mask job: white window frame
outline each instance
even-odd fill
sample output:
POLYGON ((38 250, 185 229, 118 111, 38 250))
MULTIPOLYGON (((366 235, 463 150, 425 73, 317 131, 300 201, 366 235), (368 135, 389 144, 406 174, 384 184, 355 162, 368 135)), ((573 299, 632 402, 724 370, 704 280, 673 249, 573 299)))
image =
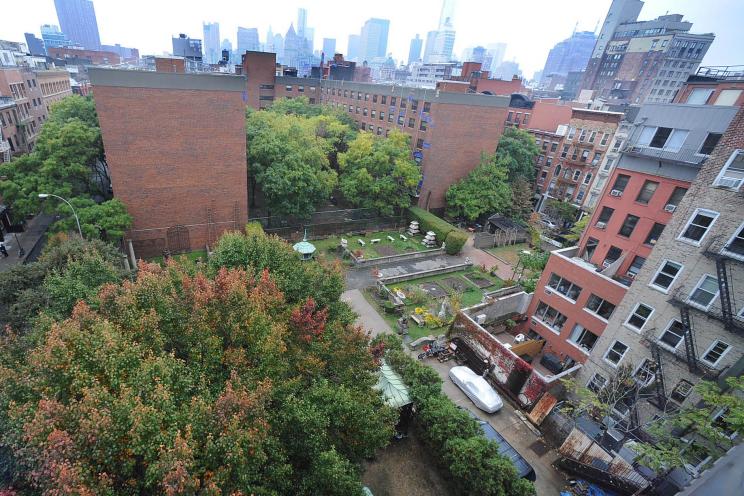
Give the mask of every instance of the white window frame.
POLYGON ((732 348, 730 344, 718 339, 714 340, 706 351, 700 355, 700 360, 711 367, 716 368, 720 362, 732 348), (727 348, 721 353, 719 357, 715 362, 711 362, 705 359, 704 357, 713 350, 717 343, 721 343, 727 345, 727 348))
POLYGON ((741 233, 741 236, 744 240, 744 223, 742 223, 734 232, 732 236, 728 240, 725 245, 721 249, 721 253, 733 258, 744 261, 744 255, 733 252, 726 250, 726 246, 729 246, 741 233))
POLYGON ((624 326, 640 334, 644 328, 655 312, 655 308, 651 307, 651 306, 644 303, 638 302, 628 316, 624 322, 624 326), (647 308, 651 309, 651 311, 644 321, 643 325, 639 329, 630 323, 631 318, 637 315, 636 312, 641 305, 647 308))
MULTIPOLYGON (((733 191, 737 191, 741 188, 744 183, 744 179, 739 179, 739 185, 735 187, 729 187, 721 186, 720 183, 721 180, 726 177, 726 173, 731 165, 739 154, 744 154, 744 150, 740 149, 734 150, 714 181, 712 186, 728 189, 733 191)), ((735 178, 729 178, 732 179, 737 179, 735 178)))
POLYGON ((690 217, 680 232, 676 239, 679 241, 690 244, 694 246, 700 246, 702 242, 712 229, 720 214, 719 212, 718 212, 703 208, 697 208, 690 217), (712 221, 698 241, 690 238, 686 238, 684 234, 690 226, 695 218, 698 214, 703 214, 712 217, 712 221))
POLYGON ((582 325, 578 323, 576 323, 571 330, 567 338, 567 342, 579 350, 584 354, 589 355, 591 351, 596 345, 599 339, 599 335, 593 332, 582 325), (589 333, 593 334, 596 338, 593 345, 591 349, 587 349, 583 347, 580 343, 581 339, 584 335, 584 333, 589 333), (573 334, 577 331, 577 327, 581 327, 581 331, 579 331, 579 341, 572 340, 573 334))
POLYGON ((603 356, 603 360, 614 368, 618 367, 630 349, 630 347, 621 341, 616 339, 612 343, 607 349, 603 356), (623 344, 626 348, 625 350, 616 363, 611 361, 607 357, 617 343, 623 344))
POLYGON ((672 332, 670 330, 674 323, 678 321, 681 325, 682 323, 677 319, 672 318, 669 322, 662 333, 657 337, 656 342, 661 346, 671 351, 676 351, 679 347, 684 341, 684 334, 681 335, 678 343, 674 347, 665 342, 660 339, 668 332, 672 332))
POLYGON ((714 88, 708 88, 702 87, 700 88, 693 88, 691 92, 688 95, 685 103, 690 104, 701 105, 705 105, 710 98, 711 94, 714 92, 714 88), (702 94, 703 92, 707 93, 703 102, 699 103, 689 102, 690 97, 697 93, 698 91, 698 94, 702 94))
POLYGON ((592 295, 602 301, 598 306, 598 310, 602 305, 602 303, 607 303, 613 306, 612 310, 609 317, 611 318, 612 314, 617 310, 617 306, 610 301, 600 296, 595 293, 591 293, 584 305, 583 310, 603 322, 607 323, 610 320, 603 317, 598 313, 588 307, 588 303, 592 300, 592 295))
POLYGON ((602 381, 601 385, 598 388, 597 392, 595 392, 595 394, 602 390, 607 384, 608 380, 603 376, 599 373, 598 372, 594 374, 593 374, 591 378, 587 381, 586 386, 589 389, 593 391, 590 386, 594 381, 598 376, 602 381))
POLYGON ((707 311, 711 306, 718 298, 719 294, 718 280, 714 275, 705 273, 701 276, 693 290, 689 294, 687 300, 688 303, 693 306, 707 311), (692 299, 692 295, 701 288, 702 283, 707 279, 705 278, 713 278, 716 282, 716 290, 711 301, 707 305, 703 305, 693 300, 692 299))
POLYGON ((643 387, 647 387, 655 381, 656 377, 656 372, 651 373, 649 378, 646 379, 646 381, 640 381, 638 377, 636 377, 638 373, 643 367, 646 364, 655 365, 653 360, 647 357, 642 359, 640 363, 635 369, 633 373, 633 378, 643 387))
POLYGON ((675 385, 670 392, 669 399, 674 402, 681 405, 688 399, 694 390, 694 386, 691 382, 684 379, 680 379, 675 385), (684 398, 680 401, 674 398, 673 397, 675 391, 679 388, 682 383, 690 384, 686 394, 678 394, 684 398))
POLYGON ((664 259, 661 263, 647 285, 652 288, 667 295, 674 284, 677 280, 684 269, 684 265, 680 263, 673 260, 668 259, 664 259), (668 263, 677 264, 679 267, 677 274, 673 277, 667 288, 664 288, 655 284, 654 282, 663 269, 668 263))

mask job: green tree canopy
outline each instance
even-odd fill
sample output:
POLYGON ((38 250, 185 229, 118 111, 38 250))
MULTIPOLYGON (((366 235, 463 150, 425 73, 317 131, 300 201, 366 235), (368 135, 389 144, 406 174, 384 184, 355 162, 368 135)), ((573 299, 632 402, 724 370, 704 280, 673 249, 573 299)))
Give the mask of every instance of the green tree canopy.
POLYGON ((539 150, 532 135, 526 131, 511 127, 506 129, 500 138, 496 153, 497 161, 505 167, 508 171, 509 182, 513 182, 517 179, 520 178, 532 184, 535 178, 535 158, 539 154, 539 150))
POLYGON ((447 213, 451 216, 457 218, 463 218, 473 221, 485 214, 503 213, 510 208, 512 200, 512 192, 507 181, 508 177, 508 169, 493 155, 482 154, 480 165, 463 178, 448 188, 446 193, 447 213))
POLYGON ((393 129, 387 138, 380 138, 368 133, 360 133, 349 145, 348 150, 338 156, 341 174, 339 187, 345 198, 355 206, 365 208, 373 208, 384 215, 393 215, 396 211, 411 206, 411 196, 421 177, 420 169, 411 158, 408 135, 393 129))
POLYGON ((104 285, 96 295, 97 305, 77 303, 69 318, 36 322, 31 340, 8 335, 0 352, 0 439, 13 488, 22 493, 50 493, 64 487, 68 494, 189 494, 362 495, 358 463, 389 442, 397 416, 374 389, 377 367, 365 334, 320 303, 321 293, 302 298, 299 292, 289 297, 281 287, 292 288, 290 272, 302 273, 310 293, 324 285, 324 272, 313 276, 297 258, 285 262, 283 279, 274 279, 266 253, 276 248, 277 240, 253 233, 249 244, 220 243, 219 256, 243 267, 229 268, 210 265, 208 275, 170 260, 166 268, 142 262, 136 280, 104 285))

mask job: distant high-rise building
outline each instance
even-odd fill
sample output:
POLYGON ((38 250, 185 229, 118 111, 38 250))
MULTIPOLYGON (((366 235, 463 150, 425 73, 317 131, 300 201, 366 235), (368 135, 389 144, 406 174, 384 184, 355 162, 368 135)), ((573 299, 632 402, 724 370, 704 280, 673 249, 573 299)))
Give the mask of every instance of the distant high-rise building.
POLYGON ((207 63, 212 64, 217 64, 221 58, 220 38, 219 31, 219 23, 203 23, 204 58, 207 63))
POLYGON ((594 33, 590 31, 583 31, 581 32, 574 32, 571 37, 564 40, 558 43, 550 50, 543 70, 542 77, 543 80, 550 77, 559 76, 563 79, 567 76, 568 72, 584 70, 591 56, 596 40, 594 33))
POLYGON ((238 27, 237 34, 237 50, 239 55, 242 56, 247 51, 256 51, 260 50, 260 46, 258 29, 254 28, 250 28, 238 27))
POLYGON ((173 36, 172 41, 173 55, 175 56, 182 57, 188 60, 196 62, 202 62, 203 58, 202 49, 202 41, 198 39, 192 39, 184 34, 179 34, 178 38, 173 36))
POLYGON ((228 61, 233 63, 237 63, 235 54, 233 51, 233 47, 232 42, 226 38, 222 40, 220 47, 223 53, 227 52, 228 56, 228 61))
POLYGON ((421 60, 423 41, 417 33, 415 38, 411 39, 409 50, 408 61, 408 65, 414 62, 421 60))
POLYGON ((522 73, 517 62, 513 61, 503 61, 492 73, 492 77, 495 78, 505 80, 511 80, 515 76, 521 77, 522 73))
POLYGON ((303 8, 298 8, 297 26, 296 33, 299 36, 303 38, 307 38, 307 10, 303 8))
POLYGON ((424 63, 430 63, 432 55, 434 52, 434 47, 436 42, 438 31, 429 31, 427 34, 425 45, 424 47, 423 60, 424 63))
POLYGON ((360 54, 360 49, 361 39, 360 35, 355 34, 351 34, 348 38, 347 55, 346 59, 352 61, 358 61, 360 54))
POLYGON ((73 42, 91 50, 99 50, 101 44, 94 6, 92 0, 55 0, 54 2, 58 18, 62 31, 73 42))
POLYGON ((312 53, 314 44, 314 28, 310 27, 307 27, 305 31, 306 49, 307 53, 312 53))
POLYGON ((679 14, 664 15, 652 20, 644 21, 636 20, 644 2, 637 0, 613 0, 585 71, 581 85, 581 90, 591 90, 593 99, 600 99, 609 104, 670 103, 677 91, 699 65, 715 37, 713 33, 691 34, 692 23, 683 20, 683 16, 679 14))
POLYGON ((492 72, 501 65, 504 59, 507 46, 507 43, 494 43, 487 45, 487 53, 483 64, 483 68, 492 72))
POLYGON ((385 57, 387 50, 388 34, 390 21, 385 19, 372 18, 367 20, 362 28, 360 39, 360 55, 363 60, 369 61, 375 58, 381 57, 385 57))
POLYGON ((336 38, 323 38, 323 48, 322 50, 325 56, 326 60, 332 59, 335 54, 336 48, 336 38))
POLYGON ((63 33, 62 33, 57 25, 46 24, 41 26, 41 36, 46 48, 57 47, 63 47, 73 45, 72 41, 63 33))
POLYGON ((24 33, 25 38, 28 49, 31 55, 42 56, 46 56, 46 50, 45 45, 43 39, 37 37, 31 33, 24 33))
POLYGON ((486 48, 482 46, 478 46, 472 49, 470 56, 470 61, 474 62, 483 63, 486 55, 486 48))

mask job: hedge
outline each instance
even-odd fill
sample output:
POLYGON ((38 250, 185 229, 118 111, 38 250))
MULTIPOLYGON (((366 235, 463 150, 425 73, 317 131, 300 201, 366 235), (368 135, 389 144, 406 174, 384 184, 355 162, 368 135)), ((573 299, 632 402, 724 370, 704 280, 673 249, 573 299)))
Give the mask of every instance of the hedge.
POLYGON ((534 485, 519 476, 512 462, 507 458, 499 454, 499 444, 485 438, 480 427, 473 418, 442 393, 442 380, 434 369, 414 359, 402 349, 402 341, 397 335, 385 334, 377 337, 373 342, 373 348, 382 347, 386 361, 401 377, 407 386, 417 411, 416 428, 422 440, 433 455, 458 494, 490 496, 531 496, 535 494, 534 485))
POLYGON ((447 254, 454 255, 459 253, 467 240, 467 234, 453 225, 433 214, 419 207, 409 207, 408 210, 411 220, 418 220, 421 232, 432 231, 436 234, 437 240, 445 242, 447 254))

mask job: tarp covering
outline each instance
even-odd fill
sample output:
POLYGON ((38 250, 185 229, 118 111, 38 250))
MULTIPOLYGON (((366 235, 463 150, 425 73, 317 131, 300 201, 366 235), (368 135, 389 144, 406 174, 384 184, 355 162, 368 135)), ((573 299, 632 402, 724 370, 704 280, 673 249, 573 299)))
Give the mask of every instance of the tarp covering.
POLYGON ((386 404, 394 408, 400 408, 411 403, 408 390, 402 379, 392 369, 392 368, 383 361, 379 373, 379 379, 374 388, 382 392, 386 404))

